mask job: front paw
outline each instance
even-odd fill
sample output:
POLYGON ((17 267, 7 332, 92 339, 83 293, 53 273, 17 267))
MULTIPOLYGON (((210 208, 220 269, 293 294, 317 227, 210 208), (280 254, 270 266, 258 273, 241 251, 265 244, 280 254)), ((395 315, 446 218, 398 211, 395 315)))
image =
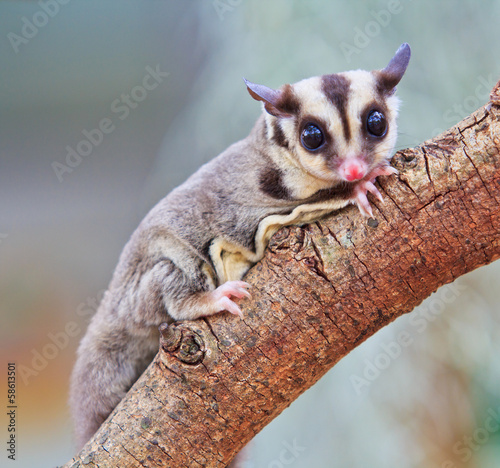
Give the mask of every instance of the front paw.
POLYGON ((378 176, 387 176, 400 173, 399 172, 396 168, 386 165, 385 166, 381 166, 377 167, 370 172, 366 177, 365 179, 370 181, 373 183, 378 176))
POLYGON ((237 315, 243 318, 243 314, 240 308, 230 297, 242 298, 244 297, 251 298, 251 295, 248 291, 250 284, 242 281, 228 281, 210 293, 216 312, 220 312, 225 310, 235 315, 237 315))
POLYGON ((382 202, 382 196, 378 190, 371 181, 360 181, 356 186, 355 190, 355 194, 353 198, 353 202, 357 205, 362 215, 368 217, 373 217, 372 209, 367 197, 367 193, 369 192, 376 196, 382 202))
POLYGON ((369 217, 373 217, 372 209, 367 197, 368 192, 372 193, 380 202, 384 202, 383 198, 381 194, 374 184, 376 177, 381 176, 386 176, 399 173, 396 169, 391 166, 382 166, 376 168, 369 173, 364 180, 357 183, 354 193, 353 201, 358 207, 362 215, 369 217))

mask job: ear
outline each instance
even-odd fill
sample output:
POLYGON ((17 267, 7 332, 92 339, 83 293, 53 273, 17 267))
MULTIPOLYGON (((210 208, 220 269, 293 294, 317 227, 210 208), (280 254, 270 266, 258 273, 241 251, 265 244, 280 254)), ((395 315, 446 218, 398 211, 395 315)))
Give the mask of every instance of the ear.
POLYGON ((276 117, 292 117, 290 113, 285 111, 283 104, 283 95, 282 91, 273 89, 259 84, 252 83, 244 78, 249 94, 256 100, 264 103, 265 110, 270 114, 276 117))
POLYGON ((378 72, 379 86, 384 92, 392 92, 403 76, 407 68, 411 55, 411 51, 410 47, 407 43, 403 43, 396 52, 394 56, 386 67, 378 72))

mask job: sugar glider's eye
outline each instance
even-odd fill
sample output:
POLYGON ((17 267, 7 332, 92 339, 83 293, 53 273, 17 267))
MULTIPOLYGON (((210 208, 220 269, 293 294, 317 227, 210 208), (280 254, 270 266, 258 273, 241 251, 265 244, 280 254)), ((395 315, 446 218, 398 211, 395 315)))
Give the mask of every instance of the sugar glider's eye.
POLYGON ((300 139, 303 146, 308 150, 316 150, 324 143, 325 139, 322 131, 316 124, 312 123, 306 124, 301 133, 300 139))
POLYGON ((377 110, 372 110, 367 117, 366 126, 368 133, 372 135, 377 137, 381 137, 385 135, 387 130, 387 122, 385 117, 383 113, 377 110))

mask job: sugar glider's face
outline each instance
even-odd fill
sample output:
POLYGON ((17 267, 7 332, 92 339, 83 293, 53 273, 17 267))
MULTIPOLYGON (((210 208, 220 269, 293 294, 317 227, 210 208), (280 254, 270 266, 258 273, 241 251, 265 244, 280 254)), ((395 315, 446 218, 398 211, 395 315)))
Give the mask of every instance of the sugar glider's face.
POLYGON ((264 102, 267 115, 268 136, 273 143, 288 150, 304 170, 319 179, 333 183, 341 181, 353 182, 367 177, 375 167, 386 164, 395 144, 397 133, 396 120, 399 101, 394 94, 396 85, 404 74, 410 57, 410 50, 408 44, 403 44, 385 69, 371 72, 360 70, 309 78, 292 85, 285 85, 277 90, 247 82, 248 89, 253 97, 264 102))
POLYGON ((281 132, 282 136, 275 141, 286 142, 304 170, 320 179, 334 182, 339 180, 352 181, 363 179, 374 167, 386 161, 394 146, 397 134, 396 121, 398 100, 392 93, 388 95, 378 89, 376 75, 362 70, 311 78, 295 84, 289 89, 289 93, 297 100, 296 111, 290 118, 275 118, 271 126, 274 137, 281 132))

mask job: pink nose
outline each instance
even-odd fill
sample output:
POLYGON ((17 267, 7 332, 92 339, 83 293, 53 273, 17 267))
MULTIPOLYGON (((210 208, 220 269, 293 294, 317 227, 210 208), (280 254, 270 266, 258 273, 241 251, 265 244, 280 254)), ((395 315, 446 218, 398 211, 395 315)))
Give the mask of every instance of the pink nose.
POLYGON ((359 165, 355 164, 350 164, 352 165, 348 165, 345 169, 345 178, 349 181, 354 181, 362 179, 364 175, 364 173, 362 169, 359 165))

